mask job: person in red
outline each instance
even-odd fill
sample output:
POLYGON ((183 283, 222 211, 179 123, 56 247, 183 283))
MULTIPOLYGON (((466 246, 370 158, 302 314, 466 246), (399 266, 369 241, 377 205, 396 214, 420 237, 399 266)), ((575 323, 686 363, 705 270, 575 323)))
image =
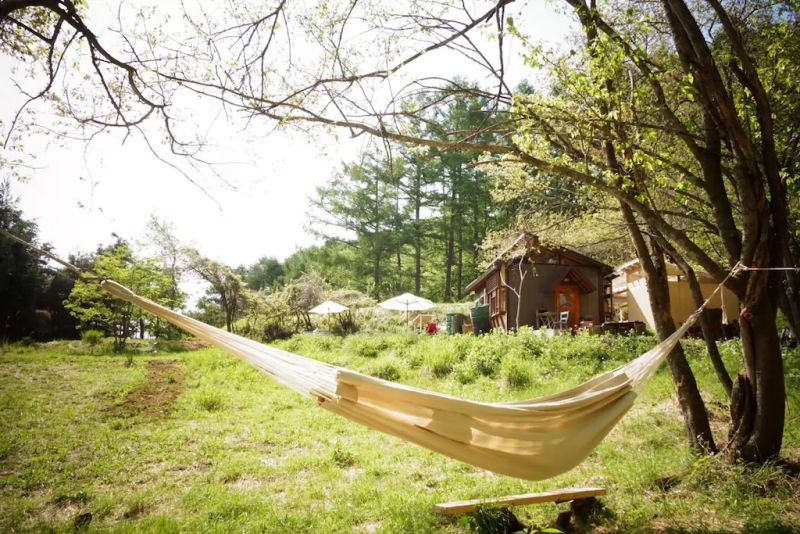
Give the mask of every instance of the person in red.
POLYGON ((438 330, 438 326, 436 322, 429 322, 427 325, 426 330, 427 334, 432 335, 436 334, 438 330))

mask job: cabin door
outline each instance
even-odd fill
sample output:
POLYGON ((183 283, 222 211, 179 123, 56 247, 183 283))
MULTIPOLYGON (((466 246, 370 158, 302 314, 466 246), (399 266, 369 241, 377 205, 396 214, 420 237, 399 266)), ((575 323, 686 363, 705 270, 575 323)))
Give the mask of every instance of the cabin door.
POLYGON ((577 285, 567 284, 557 284, 554 290, 554 300, 555 302, 554 309, 556 313, 556 320, 558 320, 561 312, 569 311, 569 319, 568 323, 570 327, 575 325, 579 322, 580 314, 580 293, 577 285))

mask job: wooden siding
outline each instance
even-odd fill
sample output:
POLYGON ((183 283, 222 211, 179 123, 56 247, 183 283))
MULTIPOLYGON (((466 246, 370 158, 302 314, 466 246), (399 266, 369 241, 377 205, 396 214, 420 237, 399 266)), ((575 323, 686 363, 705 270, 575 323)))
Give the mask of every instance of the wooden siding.
MULTIPOLYGON (((537 312, 542 311, 554 312, 554 304, 553 287, 566 273, 562 264, 536 264, 524 263, 522 269, 523 275, 522 294, 522 302, 519 312, 519 322, 521 326, 537 327, 537 312)), ((575 266, 583 276, 592 282, 596 289, 588 293, 580 293, 580 315, 579 320, 589 320, 599 325, 604 321, 603 312, 603 276, 600 271, 591 267, 575 266)), ((507 318, 505 322, 508 329, 516 329, 517 298, 513 291, 507 289, 507 318)), ((518 290, 520 277, 518 264, 514 263, 508 267, 506 280, 507 284, 518 290)))

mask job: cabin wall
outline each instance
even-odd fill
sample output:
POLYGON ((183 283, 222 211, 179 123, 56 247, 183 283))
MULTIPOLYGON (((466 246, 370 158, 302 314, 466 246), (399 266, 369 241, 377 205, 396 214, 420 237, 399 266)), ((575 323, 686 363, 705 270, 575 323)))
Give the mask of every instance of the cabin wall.
MULTIPOLYGON (((534 275, 530 264, 523 264, 522 270, 523 276, 523 282, 521 288, 522 301, 519 311, 519 325, 536 326, 536 316, 541 301, 545 300, 540 287, 537 283, 538 279, 534 275)), ((507 289, 508 303, 507 313, 508 317, 508 329, 517 329, 517 297, 514 292, 507 289)), ((507 284, 520 292, 520 273, 518 264, 514 264, 507 269, 507 284)))
POLYGON ((586 267, 579 267, 578 269, 585 278, 591 281, 595 288, 594 291, 587 293, 581 293, 580 298, 580 321, 591 321, 598 325, 603 322, 602 311, 603 281, 598 270, 586 267))
MULTIPOLYGON (((519 325, 537 327, 537 314, 540 310, 551 312, 555 310, 553 290, 554 282, 566 264, 523 264, 522 302, 519 315, 519 325)), ((602 315, 603 277, 599 270, 589 267, 582 267, 576 266, 583 276, 592 282, 596 287, 595 291, 580 294, 580 320, 592 320, 596 324, 600 324, 604 321, 602 315)), ((507 324, 509 329, 517 328, 516 318, 517 310, 517 297, 509 288, 506 292, 507 298, 507 324)), ((515 262, 507 268, 506 283, 518 291, 520 278, 519 267, 515 262)))

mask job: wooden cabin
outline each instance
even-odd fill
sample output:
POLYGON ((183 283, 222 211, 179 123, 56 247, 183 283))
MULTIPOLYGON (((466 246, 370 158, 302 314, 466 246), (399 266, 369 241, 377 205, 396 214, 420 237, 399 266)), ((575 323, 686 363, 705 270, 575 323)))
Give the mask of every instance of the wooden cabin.
POLYGON ((476 306, 488 305, 492 328, 511 330, 524 325, 534 328, 557 326, 561 328, 601 324, 610 317, 611 284, 608 275, 615 271, 612 267, 566 247, 542 245, 536 236, 524 233, 509 247, 495 258, 488 269, 466 287, 466 291, 474 293, 476 306), (560 324, 560 318, 566 318, 567 324, 560 324))
MULTIPOLYGON (((637 258, 620 266, 615 270, 612 285, 612 307, 616 318, 629 321, 641 321, 647 324, 651 329, 655 329, 654 320, 645 279, 637 258)), ((667 263, 667 272, 671 315, 678 324, 684 322, 697 308, 692 298, 688 283, 682 271, 675 264, 667 263)), ((729 324, 738 320, 739 302, 735 295, 727 288, 723 288, 712 299, 707 309, 715 313, 710 314, 718 324, 729 324)), ((714 292, 719 282, 703 271, 697 274, 703 296, 707 298, 714 292)))

